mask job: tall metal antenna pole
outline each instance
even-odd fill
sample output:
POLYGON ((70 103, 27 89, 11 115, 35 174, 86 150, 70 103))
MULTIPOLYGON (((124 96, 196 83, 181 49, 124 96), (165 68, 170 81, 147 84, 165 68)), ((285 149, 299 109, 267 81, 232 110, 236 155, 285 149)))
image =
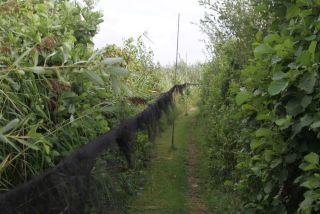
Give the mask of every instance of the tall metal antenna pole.
MULTIPOLYGON (((174 84, 178 83, 177 82, 177 75, 178 63, 179 47, 179 42, 180 26, 180 12, 178 15, 178 23, 177 38, 176 55, 175 69, 174 74, 174 84)), ((173 149, 174 147, 174 143, 175 137, 174 139, 175 129, 175 118, 173 118, 172 129, 172 140, 171 145, 173 149)))

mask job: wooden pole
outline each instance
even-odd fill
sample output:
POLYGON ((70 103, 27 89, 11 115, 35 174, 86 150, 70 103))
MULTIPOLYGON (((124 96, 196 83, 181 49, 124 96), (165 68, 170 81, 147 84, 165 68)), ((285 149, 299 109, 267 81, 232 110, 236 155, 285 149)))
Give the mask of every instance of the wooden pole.
MULTIPOLYGON (((176 53, 175 72, 174 70, 174 84, 178 83, 177 82, 177 75, 178 63, 179 47, 180 25, 180 12, 178 15, 178 28, 177 32, 176 53)), ((172 140, 171 144, 172 148, 174 148, 175 132, 175 115, 173 115, 174 119, 173 117, 172 132, 172 140)))

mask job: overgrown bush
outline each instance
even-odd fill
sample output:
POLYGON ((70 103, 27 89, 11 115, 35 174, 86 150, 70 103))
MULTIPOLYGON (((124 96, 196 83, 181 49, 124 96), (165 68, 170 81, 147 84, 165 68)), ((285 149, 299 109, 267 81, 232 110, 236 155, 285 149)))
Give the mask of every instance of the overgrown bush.
MULTIPOLYGON (((229 23, 238 23, 231 20, 238 15, 222 13, 229 10, 224 7, 234 8, 229 0, 221 6, 220 21, 227 27, 226 32, 235 32, 221 37, 225 40, 212 40, 215 51, 212 66, 208 69, 203 90, 204 114, 211 121, 208 126, 209 146, 213 149, 212 153, 214 169, 223 170, 219 166, 228 167, 227 161, 233 160, 228 157, 222 155, 225 143, 230 146, 229 151, 235 150, 236 155, 235 166, 229 174, 220 174, 221 178, 229 179, 230 175, 235 175, 234 186, 243 196, 243 213, 314 213, 319 212, 319 148, 318 144, 319 128, 318 116, 319 68, 320 55, 319 44, 319 14, 320 2, 315 0, 269 1, 265 0, 256 5, 253 1, 248 5, 240 5, 240 12, 253 10, 261 24, 252 35, 236 33, 246 28, 245 22, 237 24, 241 27, 229 23), (253 46, 245 51, 248 55, 242 58, 251 59, 239 64, 241 75, 233 68, 235 56, 223 50, 228 50, 228 46, 218 41, 225 41, 229 42, 235 39, 236 43, 233 48, 240 47, 236 44, 252 40, 253 46), (227 80, 227 85, 222 84, 227 80)), ((213 34, 209 34, 216 38, 215 33, 219 33, 219 29, 211 27, 213 34)))
POLYGON ((122 51, 125 54, 115 54, 111 57, 109 49, 94 50, 92 40, 98 29, 98 24, 103 21, 100 13, 92 10, 92 1, 88 0, 82 6, 75 1, 39 0, 9 0, 0 2, 0 104, 1 108, 0 115, 0 191, 6 191, 30 179, 44 170, 53 166, 81 145, 86 143, 118 124, 120 120, 140 110, 136 103, 129 102, 128 97, 133 97, 151 93, 158 90, 152 75, 148 76, 151 71, 152 63, 152 54, 133 57, 129 63, 125 56, 133 54, 136 48, 142 53, 144 47, 142 43, 136 44, 129 42, 122 51), (139 67, 139 72, 134 70, 139 67))
POLYGON ((242 90, 238 93, 237 98, 240 104, 251 106, 251 110, 247 111, 248 117, 255 119, 257 125, 253 131, 250 144, 253 155, 250 165, 251 172, 247 179, 255 179, 263 191, 256 191, 249 187, 255 194, 255 198, 250 198, 251 203, 246 206, 258 210, 265 210, 271 207, 275 210, 282 210, 291 213, 299 211, 308 213, 319 210, 317 191, 319 180, 317 176, 319 151, 318 140, 318 111, 317 104, 319 64, 320 60, 318 40, 320 27, 318 18, 320 1, 294 1, 270 2, 266 1, 262 8, 264 12, 271 9, 276 3, 275 19, 267 34, 257 33, 255 46, 254 59, 247 68, 242 71, 242 90))
MULTIPOLYGON (((236 162, 237 153, 239 150, 239 138, 241 133, 232 131, 241 128, 240 116, 238 113, 238 109, 234 101, 229 97, 234 96, 235 91, 228 90, 232 87, 237 89, 237 80, 238 78, 233 75, 239 76, 239 70, 236 70, 231 67, 228 57, 220 55, 213 63, 205 67, 206 71, 203 78, 204 87, 201 94, 202 100, 201 107, 202 119, 205 124, 204 128, 207 144, 209 148, 207 156, 210 160, 209 169, 213 177, 212 182, 217 183, 225 181, 226 179, 234 180, 236 175, 233 172, 236 162)), ((228 46, 233 47, 232 41, 224 46, 228 46)))

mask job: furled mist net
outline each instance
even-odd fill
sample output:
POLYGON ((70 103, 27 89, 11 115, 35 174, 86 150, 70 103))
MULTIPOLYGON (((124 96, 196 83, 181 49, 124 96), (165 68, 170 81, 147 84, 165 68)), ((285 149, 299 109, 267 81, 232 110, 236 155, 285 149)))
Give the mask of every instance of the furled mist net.
MULTIPOLYGON (((113 166, 120 164, 113 158, 109 158, 111 154, 123 154, 129 166, 131 165, 131 156, 135 142, 135 138, 137 131, 141 130, 147 132, 150 139, 154 139, 157 131, 160 119, 163 114, 168 114, 174 103, 173 98, 175 92, 182 93, 188 84, 176 85, 167 92, 161 95, 161 97, 139 114, 122 122, 120 126, 99 137, 77 150, 53 168, 48 170, 44 173, 6 193, 0 195, 0 213, 4 213, 8 214, 15 213, 32 214, 85 213, 118 213, 107 201, 101 201, 101 197, 99 197, 100 187, 95 176, 100 174, 95 172, 97 165, 102 164, 108 174, 102 179, 110 179, 111 184, 117 177, 117 173, 113 166)), ((112 186, 109 188, 111 197, 115 191, 112 186)))

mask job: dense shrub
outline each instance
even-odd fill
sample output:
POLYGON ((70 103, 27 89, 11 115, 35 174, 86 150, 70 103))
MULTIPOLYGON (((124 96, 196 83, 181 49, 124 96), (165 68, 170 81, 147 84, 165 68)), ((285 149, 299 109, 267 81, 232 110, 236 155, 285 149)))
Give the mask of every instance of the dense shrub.
MULTIPOLYGON (((232 158, 220 155, 224 150, 226 144, 230 147, 228 151, 235 150, 236 157, 234 170, 226 174, 219 174, 224 179, 229 179, 231 175, 235 174, 234 186, 243 196, 243 212, 248 213, 311 213, 319 211, 319 148, 318 144, 319 128, 318 113, 319 69, 319 10, 320 2, 311 0, 286 1, 263 1, 256 5, 252 2, 250 6, 240 5, 244 11, 252 10, 257 14, 257 18, 260 22, 257 32, 246 38, 245 34, 234 33, 230 36, 223 36, 224 41, 236 40, 240 44, 248 40, 253 41, 252 52, 247 52, 246 58, 252 59, 240 64, 241 73, 239 79, 239 73, 232 68, 233 60, 221 62, 222 59, 230 59, 231 54, 222 50, 227 50, 229 46, 212 39, 215 50, 212 66, 207 71, 207 76, 203 90, 204 109, 203 114, 208 114, 211 122, 208 126, 209 145, 213 148, 212 154, 214 169, 222 170, 232 158), (228 126, 225 132, 220 131, 228 126), (235 97, 235 91, 239 91, 235 97), (236 103, 238 107, 232 106, 236 103), (227 80, 227 84, 222 83, 227 80)), ((226 24, 233 20, 232 13, 219 19, 226 24)), ((226 31, 237 32, 233 25, 229 25, 226 31)), ((237 29, 245 29, 245 23, 237 29)), ((219 32, 216 27, 212 32, 219 32)), ((240 47, 233 44, 233 48, 240 47)))
POLYGON ((92 39, 98 30, 98 24, 103 21, 100 13, 92 10, 92 1, 80 4, 75 1, 61 0, 51 0, 47 1, 39 0, 9 0, 0 2, 0 104, 1 108, 0 117, 0 191, 6 191, 40 173, 44 170, 56 164, 63 158, 79 147, 118 124, 120 120, 142 109, 129 101, 128 97, 141 96, 159 90, 153 75, 147 76, 153 70, 152 53, 146 50, 142 42, 136 44, 129 40, 121 54, 112 54, 108 47, 101 50, 94 50, 92 39), (140 54, 144 52, 147 54, 132 57, 130 61, 125 57, 136 53, 140 54))

